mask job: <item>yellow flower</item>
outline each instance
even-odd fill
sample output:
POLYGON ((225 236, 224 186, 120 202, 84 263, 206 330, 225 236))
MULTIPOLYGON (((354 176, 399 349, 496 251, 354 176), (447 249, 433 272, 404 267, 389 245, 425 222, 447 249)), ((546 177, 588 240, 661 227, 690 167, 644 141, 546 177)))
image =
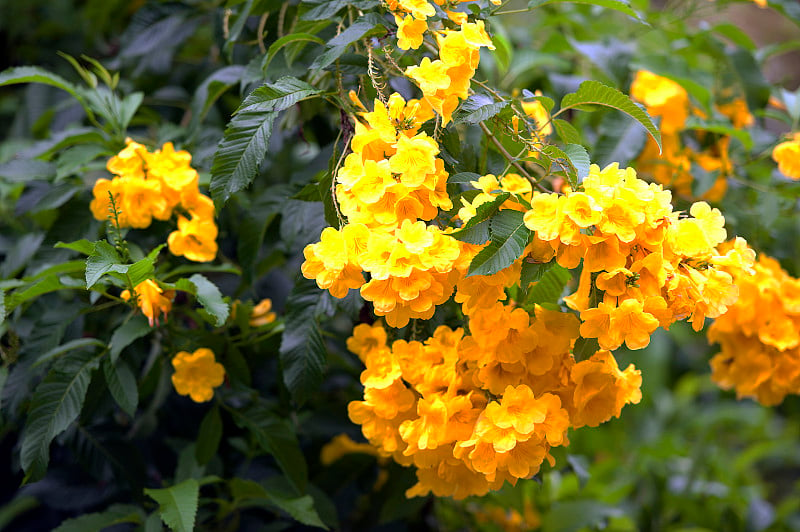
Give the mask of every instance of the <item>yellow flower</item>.
POLYGON ((255 327, 260 327, 271 323, 276 320, 276 316, 275 312, 271 312, 272 306, 272 300, 266 297, 253 308, 249 321, 250 326, 255 327))
POLYGON ((329 465, 335 462, 347 454, 365 454, 375 456, 379 456, 377 449, 372 445, 365 443, 358 443, 354 441, 346 434, 340 434, 324 445, 320 452, 320 462, 324 465, 329 465))
POLYGON ((669 134, 677 132, 683 128, 689 113, 689 103, 688 94, 682 86, 671 80, 648 71, 639 70, 631 86, 631 96, 644 104, 651 115, 661 118, 660 128, 663 133, 669 134))
MULTIPOLYGON (((154 280, 148 279, 138 284, 134 289, 134 295, 137 304, 143 313, 147 318, 151 327, 158 322, 159 318, 162 314, 165 316, 171 311, 171 303, 174 296, 174 291, 164 291, 154 280)), ((126 301, 130 300, 131 294, 129 290, 125 290, 121 293, 120 297, 126 301)))
POLYGON ((171 379, 176 392, 181 395, 189 395, 192 400, 198 403, 209 401, 213 397, 214 389, 223 383, 225 375, 224 367, 215 361, 214 353, 209 348, 199 348, 193 354, 182 350, 172 360, 172 364, 175 371, 171 379))
POLYGON ((447 73, 448 66, 440 60, 432 61, 428 57, 424 57, 419 66, 412 66, 407 68, 405 72, 407 76, 416 81, 425 95, 434 94, 437 90, 446 89, 450 86, 451 80, 447 73))
POLYGON ((198 262, 207 262, 215 259, 218 248, 216 241, 218 230, 213 220, 197 218, 188 219, 182 216, 178 220, 178 230, 171 233, 168 238, 168 244, 170 252, 177 256, 184 256, 190 260, 198 262))
POLYGON ((772 156, 773 160, 778 164, 778 168, 781 173, 792 179, 796 180, 800 179, 800 133, 795 133, 792 140, 786 141, 779 144, 773 149, 772 156))
POLYGON ((397 35, 398 39, 398 47, 403 50, 416 49, 422 45, 424 38, 424 34, 428 29, 427 22, 423 19, 417 19, 410 15, 403 17, 395 16, 395 20, 398 25, 397 35))

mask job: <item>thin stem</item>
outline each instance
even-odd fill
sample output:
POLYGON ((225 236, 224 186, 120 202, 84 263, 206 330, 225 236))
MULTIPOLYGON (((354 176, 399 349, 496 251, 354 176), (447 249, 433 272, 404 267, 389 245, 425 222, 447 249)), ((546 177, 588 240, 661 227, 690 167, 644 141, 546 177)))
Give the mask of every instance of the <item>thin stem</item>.
POLYGON ((488 128, 482 121, 479 125, 487 137, 495 146, 504 158, 511 163, 512 166, 524 177, 530 181, 535 186, 544 192, 551 192, 544 187, 525 170, 505 148, 499 140, 488 128))

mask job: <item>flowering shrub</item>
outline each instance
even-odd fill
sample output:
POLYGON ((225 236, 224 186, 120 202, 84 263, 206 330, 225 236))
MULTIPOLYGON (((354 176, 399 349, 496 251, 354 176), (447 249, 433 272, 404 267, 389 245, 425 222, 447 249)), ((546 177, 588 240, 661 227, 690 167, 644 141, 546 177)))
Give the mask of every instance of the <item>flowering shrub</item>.
POLYGON ((98 28, 97 60, 64 39, 63 65, 53 66, 50 52, 0 71, 0 114, 15 117, 0 148, 0 202, 4 228, 0 246, 0 337, 3 441, 13 458, 0 524, 67 531, 122 525, 132 529, 211 530, 295 526, 361 530, 403 519, 408 528, 577 530, 603 526, 621 530, 714 527, 729 521, 734 529, 792 529, 798 522, 797 495, 770 476, 776 468, 792 470, 800 443, 792 429, 800 380, 798 296, 797 204, 799 95, 788 80, 766 81, 769 61, 795 48, 796 36, 766 47, 717 14, 769 14, 773 23, 800 24, 793 1, 699 3, 691 14, 636 1, 389 0, 248 2, 217 4, 139 2, 113 23, 91 3, 75 8, 98 28), (62 492, 75 493, 75 504, 52 502, 62 492), (719 353, 710 358, 702 328, 719 353))

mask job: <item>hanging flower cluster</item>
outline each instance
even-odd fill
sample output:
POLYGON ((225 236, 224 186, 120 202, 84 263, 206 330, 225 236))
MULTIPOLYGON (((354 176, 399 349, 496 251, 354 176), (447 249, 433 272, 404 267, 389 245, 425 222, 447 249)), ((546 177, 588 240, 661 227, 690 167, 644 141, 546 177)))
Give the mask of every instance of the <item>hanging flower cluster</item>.
MULTIPOLYGON (((457 215, 447 192, 448 177, 437 140, 421 129, 436 114, 447 124, 460 100, 466 98, 481 46, 492 47, 482 23, 463 20, 459 30, 438 31, 439 57, 408 68, 405 73, 419 85, 424 98, 407 101, 396 93, 370 111, 351 93, 352 102, 359 108, 349 153, 335 175, 335 197, 344 226, 324 229, 318 242, 305 247, 302 273, 338 299, 356 288, 389 327, 404 327, 413 319, 429 319, 453 294, 463 316, 465 328, 438 327, 431 338, 390 339, 383 323, 356 325, 347 347, 363 361, 364 399, 349 403, 350 418, 382 455, 416 468, 418 481, 407 496, 435 495, 459 498, 483 494, 537 473, 553 447, 568 445, 568 428, 593 427, 620 415, 623 406, 641 401, 641 374, 632 365, 622 371, 610 351, 624 344, 633 349, 645 348, 654 329, 686 318, 699 330, 706 317, 720 316, 738 297, 732 275, 753 263, 743 240, 723 256, 715 248, 727 238, 722 215, 703 201, 692 206, 688 215, 672 210, 670 191, 638 179, 635 172, 612 164, 602 170, 593 164, 581 186, 558 193, 534 192, 531 180, 517 174, 485 175, 470 183, 478 192, 461 197, 457 215), (509 266, 497 271, 470 272, 477 256, 498 245, 488 237, 464 238, 470 221, 491 202, 498 218, 517 220, 512 229, 525 237, 509 266), (576 291, 563 299, 570 311, 526 301, 522 270, 533 263, 545 268, 582 269, 576 291), (577 342, 591 346, 575 354, 577 342)), ((430 16, 427 2, 398 2, 389 4, 409 25, 430 16)), ((548 133, 549 114, 538 100, 522 110, 536 122, 540 143, 548 133)))
MULTIPOLYGON (((564 300, 570 308, 580 312, 582 322, 580 333, 584 338, 597 338, 602 349, 614 350, 624 343, 631 349, 640 349, 649 345, 650 335, 659 325, 667 329, 675 320, 688 319, 696 330, 702 328, 706 317, 717 317, 736 301, 738 292, 730 274, 720 267, 735 259, 719 254, 715 247, 727 238, 721 213, 704 202, 694 203, 687 218, 672 210, 671 194, 660 185, 647 183, 637 178, 633 169, 622 170, 614 163, 602 171, 594 164, 582 185, 582 191, 567 191, 565 195, 536 193, 531 202, 532 209, 525 213, 524 223, 555 250, 558 263, 565 268, 574 268, 584 262, 578 290, 564 300)), ((740 268, 749 268, 748 257, 737 250, 731 251, 740 268)))
POLYGON ((386 331, 379 325, 357 325, 347 345, 367 366, 360 378, 365 388, 363 400, 349 403, 350 420, 361 425, 365 436, 384 455, 393 457, 399 464, 416 466, 418 483, 407 492, 407 496, 421 496, 431 492, 438 496, 452 496, 458 499, 499 489, 505 481, 515 484, 518 479, 535 475, 546 458, 553 464, 550 448, 568 444, 566 435, 568 427, 595 426, 619 414, 624 404, 640 402, 641 374, 631 366, 622 373, 610 353, 601 351, 585 361, 576 363, 569 350, 578 334, 578 322, 573 314, 547 310, 537 306, 533 318, 523 309, 497 304, 470 319, 471 335, 441 325, 426 342, 397 340, 388 347, 386 331))
POLYGON ((721 344, 721 351, 711 359, 712 379, 723 389, 735 389, 739 397, 753 397, 764 405, 776 405, 783 401, 787 394, 800 394, 800 280, 792 277, 783 270, 775 259, 761 255, 750 272, 742 272, 735 277, 740 291, 740 299, 712 324, 708 331, 708 341, 721 344))
MULTIPOLYGON (((692 197, 693 165, 705 171, 717 174, 714 184, 701 197, 710 201, 719 201, 727 192, 727 177, 732 174, 733 168, 729 158, 730 136, 715 134, 697 129, 689 143, 681 139, 689 116, 706 117, 703 112, 691 106, 687 91, 675 81, 648 71, 639 70, 631 86, 631 96, 644 104, 649 114, 660 119, 660 128, 662 144, 661 152, 653 139, 649 137, 638 159, 637 165, 641 173, 651 175, 658 183, 668 186, 681 196, 692 197)), ((717 111, 730 120, 733 127, 739 129, 751 126, 755 121, 743 98, 734 98, 716 107, 717 111)))
POLYGON ((95 218, 104 221, 113 215, 121 228, 129 227, 141 229, 149 227, 153 219, 167 221, 175 214, 177 218, 178 229, 168 236, 169 249, 175 256, 184 256, 191 261, 204 262, 213 260, 217 253, 217 227, 214 221, 214 204, 210 198, 200 193, 198 186, 198 173, 190 166, 191 156, 187 151, 175 151, 172 143, 165 143, 160 151, 149 152, 145 146, 128 139, 126 147, 107 162, 107 170, 116 176, 110 180, 99 178, 93 188, 93 200, 90 207, 95 218), (111 197, 114 198, 115 211, 111 204, 111 197))

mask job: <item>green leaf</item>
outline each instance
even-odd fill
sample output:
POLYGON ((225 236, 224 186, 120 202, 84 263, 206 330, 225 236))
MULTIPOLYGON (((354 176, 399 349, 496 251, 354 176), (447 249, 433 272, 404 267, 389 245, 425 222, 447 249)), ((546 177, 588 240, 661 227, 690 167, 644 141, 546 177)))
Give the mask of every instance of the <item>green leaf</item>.
POLYGON ((492 241, 474 257, 469 267, 468 276, 477 275, 492 275, 509 266, 521 256, 532 232, 523 224, 523 213, 513 210, 506 210, 491 219, 490 230, 492 241))
POLYGON ((246 508, 252 506, 264 506, 281 510, 287 513, 294 519, 306 525, 327 529, 314 507, 314 501, 311 495, 304 495, 300 497, 291 497, 283 490, 276 488, 268 490, 260 484, 252 480, 235 478, 230 481, 231 492, 234 499, 235 508, 246 508))
POLYGON ((278 465, 287 477, 294 489, 300 494, 306 491, 308 471, 304 456, 300 449, 293 426, 285 419, 280 418, 263 404, 258 403, 246 409, 231 410, 235 423, 239 426, 252 432, 261 448, 266 452, 274 457, 278 465))
MULTIPOLYGON (((269 48, 267 54, 261 67, 262 72, 266 72, 271 62, 277 53, 284 47, 292 43, 303 42, 314 42, 318 44, 324 45, 325 41, 315 35, 300 32, 302 33, 294 33, 285 36, 275 41, 269 48)), ((291 66, 291 61, 287 58, 287 62, 288 66, 291 66)))
POLYGON ((498 33, 492 36, 492 42, 495 47, 494 53, 492 57, 496 60, 500 73, 503 74, 507 72, 511 64, 513 55, 513 46, 507 39, 498 33))
POLYGON ((554 119, 552 122, 555 129, 561 140, 566 144, 581 144, 581 136, 580 134, 571 123, 561 119, 554 119))
POLYGON ((529 8, 537 8, 545 5, 549 5, 559 3, 576 3, 594 5, 618 11, 634 18, 642 22, 642 20, 639 14, 630 7, 629 3, 618 0, 529 0, 528 5, 529 8))
POLYGON ((293 399, 299 404, 304 403, 311 395, 317 391, 322 381, 327 359, 327 353, 317 319, 319 313, 318 309, 322 293, 314 281, 299 277, 286 302, 285 327, 280 348, 280 360, 283 371, 283 380, 293 399))
POLYGON ((203 120, 216 101, 228 90, 240 81, 245 72, 245 67, 241 65, 231 65, 222 68, 216 71, 208 77, 199 85, 194 94, 191 105, 192 114, 189 129, 194 134, 195 134, 203 120))
POLYGON ((347 6, 349 2, 346 0, 326 0, 301 15, 300 20, 311 21, 323 20, 332 18, 342 9, 347 6))
POLYGON ((646 134, 635 120, 626 115, 615 113, 607 113, 603 118, 599 127, 600 135, 593 152, 593 158, 602 168, 614 162, 618 162, 620 167, 624 167, 637 157, 644 147, 646 140, 646 134))
POLYGON ((386 20, 376 13, 368 13, 357 20, 351 25, 333 38, 327 43, 328 49, 318 56, 308 69, 312 71, 323 69, 332 63, 341 56, 352 43, 362 38, 378 26, 385 28, 386 20))
POLYGON ((245 112, 258 112, 281 111, 287 109, 300 101, 319 94, 323 92, 305 82, 296 78, 287 76, 281 78, 272 84, 266 84, 256 89, 245 98, 236 113, 245 112))
POLYGON ((132 505, 115 504, 101 512, 87 514, 74 518, 63 521, 53 532, 100 532, 115 525, 127 523, 140 524, 143 522, 143 513, 140 507, 132 505))
POLYGON ((105 343, 95 338, 79 338, 67 342, 52 349, 39 356, 32 366, 33 367, 37 367, 54 359, 70 351, 82 349, 90 347, 105 347, 105 343))
POLYGON ((0 165, 0 176, 10 181, 19 182, 27 182, 39 179, 49 180, 55 176, 57 169, 54 164, 36 159, 13 159, 0 165))
POLYGON ((79 88, 57 75, 38 67, 26 66, 21 67, 11 68, 0 73, 0 86, 25 83, 40 83, 58 88, 64 90, 77 99, 81 99, 80 90, 79 88))
POLYGON ((589 359, 593 355, 600 349, 597 338, 589 338, 579 337, 575 342, 573 349, 573 354, 576 361, 578 362, 589 359))
POLYGON ((196 442, 195 455, 197 462, 201 465, 207 464, 217 452, 222 437, 223 427, 218 405, 216 403, 204 417, 200 425, 196 442))
POLYGON ((520 287, 527 290, 530 283, 540 281, 543 276, 555 263, 554 261, 543 263, 530 262, 525 260, 522 265, 520 276, 520 287))
POLYGON ((485 94, 476 93, 463 102, 453 119, 454 124, 466 123, 475 124, 484 121, 496 115, 509 105, 511 101, 503 101, 497 102, 492 97, 485 94))
POLYGON ((123 349, 131 344, 137 339, 149 334, 152 330, 146 318, 142 315, 136 314, 116 329, 112 335, 109 343, 110 351, 110 361, 115 364, 119 356, 123 349))
POLYGON ((557 502, 552 505, 547 513, 543 515, 541 531, 546 532, 575 532, 587 528, 594 528, 605 522, 608 518, 624 515, 622 510, 594 500, 576 500, 578 501, 557 502))
POLYGON ((138 405, 138 387, 136 379, 128 364, 123 359, 115 363, 109 358, 104 360, 103 365, 103 369, 109 389, 110 393, 122 410, 132 417, 134 416, 138 405))
POLYGON ((105 274, 113 271, 122 274, 128 273, 128 265, 121 264, 121 258, 115 249, 108 242, 100 241, 95 243, 93 253, 87 258, 85 276, 87 289, 89 289, 101 279, 105 274))
POLYGON ((590 80, 582 82, 577 92, 565 95, 561 102, 561 108, 559 113, 567 109, 578 108, 584 105, 600 105, 610 107, 625 113, 635 119, 646 129, 661 148, 660 132, 647 113, 623 93, 613 88, 596 81, 590 80))
POLYGON ((55 248, 61 248, 73 250, 85 255, 91 255, 94 251, 94 249, 96 242, 92 242, 85 239, 80 239, 82 240, 74 241, 69 243, 59 242, 54 245, 55 248))
POLYGON ((748 150, 752 149, 753 145, 753 141, 751 136, 747 131, 733 127, 731 124, 723 122, 704 122, 694 117, 689 117, 685 125, 685 129, 699 130, 706 131, 723 135, 730 136, 737 139, 748 150))
POLYGON ((198 301, 213 319, 212 322, 215 326, 220 327, 226 322, 229 315, 229 305, 224 301, 221 293, 215 284, 211 283, 205 276, 198 274, 194 274, 188 279, 181 279, 175 283, 175 288, 195 295, 198 301))
POLYGON ((447 182, 450 183, 469 183, 472 181, 478 181, 482 175, 472 172, 461 172, 456 174, 449 176, 447 182))
POLYGON ((450 234, 457 238, 458 234, 465 230, 475 226, 486 220, 499 210, 500 206, 512 195, 507 192, 502 192, 491 201, 479 205, 476 209, 476 213, 461 229, 450 234))
POLYGON ((212 165, 211 192, 213 199, 218 206, 224 204, 232 194, 249 186, 255 177, 266 154, 273 127, 273 122, 279 116, 277 112, 245 112, 236 114, 228 125, 215 154, 212 165))
POLYGON ((549 303, 556 304, 560 298, 566 284, 572 277, 570 271, 557 264, 555 264, 544 273, 539 281, 529 290, 527 301, 535 304, 549 303))
POLYGON ((198 505, 199 491, 199 485, 196 479, 187 479, 169 488, 159 489, 145 489, 144 493, 160 504, 159 513, 163 522, 174 532, 193 532, 198 505))
POLYGON ((487 219, 475 225, 465 229, 461 229, 449 235, 461 241, 476 245, 484 245, 490 238, 490 234, 489 232, 491 220, 487 219))
POLYGON ((574 144, 568 144, 562 149, 568 156, 570 162, 577 172, 578 181, 581 181, 588 176, 591 162, 587 151, 582 145, 574 144))
POLYGON ((58 360, 54 367, 37 387, 33 395, 21 443, 20 461, 25 474, 24 483, 40 480, 45 474, 49 460, 49 447, 53 439, 67 428, 80 414, 91 377, 91 373, 98 367, 100 355, 81 352, 73 352, 58 360))
POLYGON ((211 192, 215 202, 219 205, 224 204, 232 194, 249 186, 255 177, 267 152, 275 120, 281 111, 306 98, 320 93, 320 91, 295 78, 285 77, 272 84, 266 84, 252 92, 244 101, 228 125, 214 156, 211 172, 211 192))
POLYGON ((53 275, 45 278, 27 287, 23 290, 17 290, 8 295, 6 299, 6 312, 10 313, 18 306, 24 302, 44 294, 64 289, 75 289, 78 287, 64 284, 57 276, 53 275))

